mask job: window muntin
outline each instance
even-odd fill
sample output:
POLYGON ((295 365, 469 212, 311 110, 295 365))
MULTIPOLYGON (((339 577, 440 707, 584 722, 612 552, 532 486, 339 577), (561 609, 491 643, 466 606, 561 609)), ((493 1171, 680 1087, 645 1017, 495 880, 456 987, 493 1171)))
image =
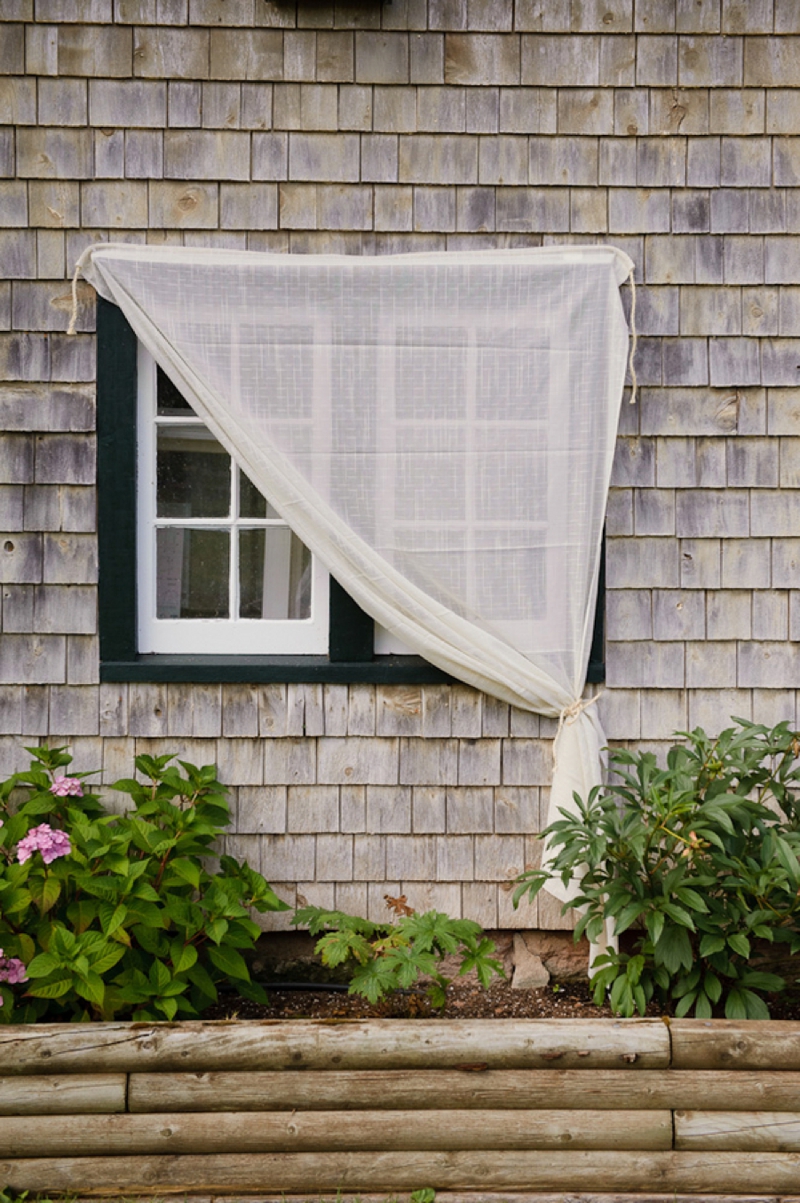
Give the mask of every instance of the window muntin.
POLYGON ((138 645, 140 653, 320 655, 328 651, 328 575, 156 366, 150 354, 140 344, 138 356, 139 399, 137 441, 138 452, 137 557, 139 568, 138 609, 138 645))

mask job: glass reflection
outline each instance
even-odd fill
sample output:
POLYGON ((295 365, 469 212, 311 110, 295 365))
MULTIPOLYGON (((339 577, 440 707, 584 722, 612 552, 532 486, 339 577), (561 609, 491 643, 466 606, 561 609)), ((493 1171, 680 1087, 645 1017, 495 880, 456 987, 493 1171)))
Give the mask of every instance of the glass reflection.
POLYGON ((157 412, 159 416, 189 416, 195 414, 192 408, 166 374, 158 366, 157 371, 157 412))
POLYGON ((311 556, 309 551, 287 527, 269 527, 265 529, 241 530, 239 537, 240 618, 283 619, 308 619, 311 612, 311 556))
POLYGON ((230 538, 228 531, 173 527, 157 529, 157 617, 161 619, 192 618, 228 618, 230 614, 229 598, 230 538))
POLYGON ((230 456, 204 426, 182 426, 159 426, 157 438, 157 516, 174 518, 227 517, 230 512, 231 468, 230 456))
POLYGON ((258 518, 279 519, 279 514, 241 469, 239 473, 240 491, 240 497, 239 512, 241 517, 250 518, 258 518))

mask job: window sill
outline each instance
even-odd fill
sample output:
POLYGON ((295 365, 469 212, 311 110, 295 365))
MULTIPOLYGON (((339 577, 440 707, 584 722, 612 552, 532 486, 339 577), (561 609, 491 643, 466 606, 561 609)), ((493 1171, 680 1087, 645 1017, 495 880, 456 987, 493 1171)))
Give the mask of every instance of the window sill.
MULTIPOLYGON (((456 684, 455 679, 418 656, 381 656, 369 661, 333 661, 323 656, 243 656, 232 658, 210 655, 142 655, 133 660, 104 661, 100 666, 100 681, 105 682, 247 683, 413 684, 456 684)), ((596 684, 605 680, 604 664, 590 663, 586 682, 596 684)))
POLYGON ((141 655, 131 661, 117 660, 100 662, 100 680, 106 682, 260 683, 309 683, 442 684, 455 683, 453 678, 417 656, 381 656, 369 661, 333 661, 324 656, 243 656, 231 657, 208 655, 153 655, 141 655))

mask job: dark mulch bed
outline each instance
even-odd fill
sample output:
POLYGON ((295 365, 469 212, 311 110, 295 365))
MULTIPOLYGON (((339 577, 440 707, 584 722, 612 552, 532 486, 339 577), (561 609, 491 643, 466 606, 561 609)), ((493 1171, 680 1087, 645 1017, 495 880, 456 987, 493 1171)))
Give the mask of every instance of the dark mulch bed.
MULTIPOLYGON (((268 986, 269 1006, 259 1005, 233 995, 221 996, 219 1003, 203 1013, 203 1019, 239 1018, 243 1019, 316 1018, 381 1018, 504 1019, 581 1018, 614 1018, 609 1005, 595 1007, 589 987, 583 982, 552 984, 540 989, 514 989, 509 982, 496 982, 487 991, 472 982, 456 983, 450 987, 448 1000, 444 1010, 432 1008, 426 994, 414 992, 399 993, 375 1005, 358 996, 323 988, 291 990, 268 986)), ((800 994, 794 994, 770 1001, 771 1018, 800 1020, 800 994)), ((657 1017, 665 1012, 653 1004, 648 1010, 648 1016, 657 1017)))
POLYGON ((500 982, 485 990, 472 983, 457 983, 450 987, 448 1001, 444 1009, 433 1008, 424 991, 398 993, 373 1005, 357 995, 349 995, 345 990, 315 989, 283 989, 266 985, 270 1005, 263 1006, 234 995, 222 995, 218 1004, 203 1013, 203 1018, 228 1018, 234 1016, 244 1019, 277 1018, 485 1018, 612 1017, 609 1007, 595 1008, 587 986, 573 983, 533 990, 512 989, 508 983, 500 982))

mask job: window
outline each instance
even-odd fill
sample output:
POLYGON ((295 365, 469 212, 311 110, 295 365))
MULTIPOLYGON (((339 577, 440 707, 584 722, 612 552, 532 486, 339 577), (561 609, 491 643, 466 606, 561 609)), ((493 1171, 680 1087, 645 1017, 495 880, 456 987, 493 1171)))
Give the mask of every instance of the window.
POLYGON ((326 654, 328 650, 328 575, 201 421, 144 348, 138 347, 137 479, 138 647, 144 653, 198 653, 212 647, 216 653, 238 655, 257 649, 292 654, 326 654))
MULTIPOLYGON (((452 679, 417 655, 403 654, 313 558, 143 350, 119 308, 98 297, 98 452, 101 680, 252 681, 295 681, 435 683, 452 679)), ((475 404, 491 396, 492 380, 483 378, 480 357, 469 350, 454 367, 453 380, 468 375, 475 383, 475 404)), ((507 347, 521 374, 549 359, 545 348, 526 345, 507 347)), ((588 681, 602 680, 602 594, 600 590, 588 681)), ((398 404, 387 408, 387 423, 417 423, 419 418, 398 404)), ((404 361, 401 338, 393 371, 413 376, 414 362, 404 361)), ((523 535, 537 515, 527 513, 508 516, 523 535)), ((510 450, 502 471, 513 471, 513 441, 506 430, 497 435, 510 450)), ((421 511, 403 516, 403 522, 424 524, 424 482, 420 482, 421 511)), ((454 502, 471 491, 468 480, 453 481, 454 502)), ((459 539, 459 522, 454 510, 449 537, 459 539)), ((435 441, 437 421, 448 422, 446 413, 430 423, 430 437, 435 441)), ((536 422, 536 415, 524 413, 519 422, 536 422)), ((392 533, 402 539, 402 521, 392 533)))

